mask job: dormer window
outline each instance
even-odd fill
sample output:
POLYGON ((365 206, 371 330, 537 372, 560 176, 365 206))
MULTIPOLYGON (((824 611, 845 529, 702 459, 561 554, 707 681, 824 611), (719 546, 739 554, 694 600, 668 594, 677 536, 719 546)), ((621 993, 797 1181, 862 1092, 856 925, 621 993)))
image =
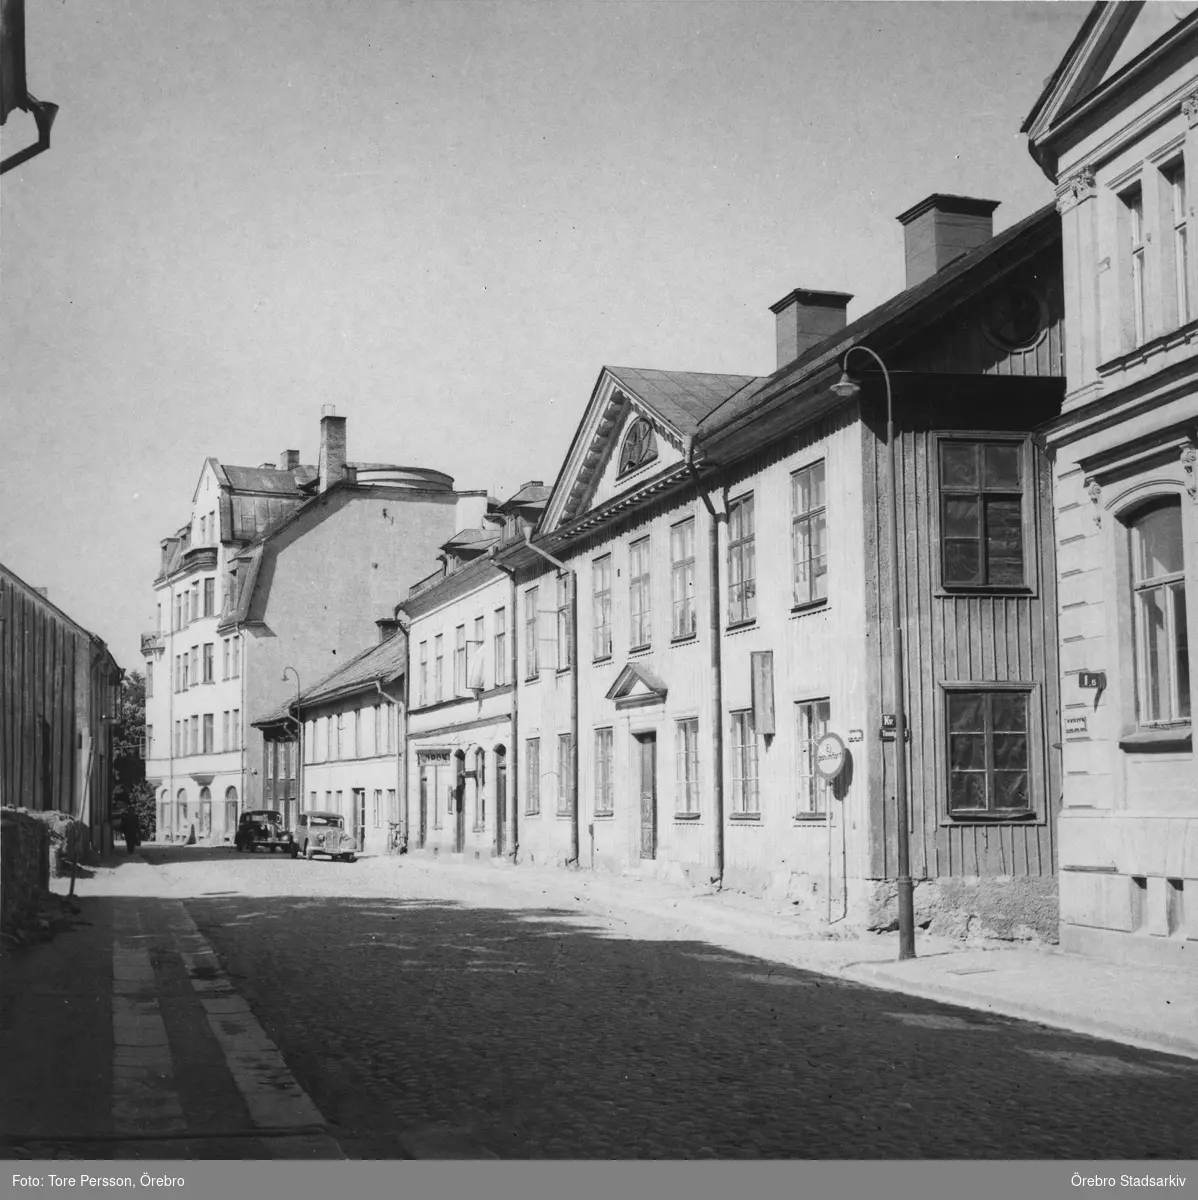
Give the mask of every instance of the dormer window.
POLYGON ((619 463, 619 475, 624 475, 656 459, 657 455, 656 439, 650 422, 641 416, 633 421, 623 442, 619 463))

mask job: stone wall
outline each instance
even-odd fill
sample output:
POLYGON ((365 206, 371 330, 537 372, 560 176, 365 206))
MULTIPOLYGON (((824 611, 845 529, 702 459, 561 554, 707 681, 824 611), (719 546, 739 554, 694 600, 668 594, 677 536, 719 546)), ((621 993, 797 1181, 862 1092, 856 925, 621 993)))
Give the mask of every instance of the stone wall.
MULTIPOLYGON (((914 896, 915 925, 935 935, 955 938, 1054 943, 1059 939, 1059 899, 1057 878, 998 876, 949 878, 916 881, 914 896)), ((897 929, 897 885, 892 881, 874 883, 866 898, 866 925, 870 930, 881 931, 897 929)))
POLYGON ((71 874, 70 862, 82 864, 88 861, 91 856, 91 843, 89 830, 86 825, 62 812, 50 810, 46 811, 29 811, 27 815, 45 825, 50 836, 49 867, 52 876, 60 877, 71 874))
POLYGON ((49 887, 50 833, 48 823, 23 810, 7 808, 0 810, 0 915, 0 925, 9 930, 35 918, 41 897, 49 887))

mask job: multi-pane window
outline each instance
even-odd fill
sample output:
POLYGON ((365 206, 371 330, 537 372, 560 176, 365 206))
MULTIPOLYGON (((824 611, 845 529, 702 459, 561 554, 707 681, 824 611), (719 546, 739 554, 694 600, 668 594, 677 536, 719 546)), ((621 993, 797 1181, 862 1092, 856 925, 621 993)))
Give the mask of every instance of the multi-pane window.
POLYGON ((697 814, 699 810, 699 767, 698 718, 689 718, 676 722, 676 811, 681 814, 697 814))
POLYGON ((494 678, 496 688, 505 685, 507 681, 506 608, 500 608, 495 611, 494 618, 494 678))
POLYGON ((420 643, 419 678, 418 688, 419 704, 423 706, 428 702, 428 645, 427 640, 420 643))
POLYGON ((1191 716, 1182 514, 1179 500, 1171 499, 1148 506, 1131 522, 1132 592, 1138 723, 1143 726, 1188 722, 1191 716))
POLYGON ((200 720, 199 715, 193 715, 190 719, 190 726, 189 749, 191 754, 199 754, 201 751, 200 732, 200 720))
POLYGON ((202 752, 206 754, 213 753, 215 748, 214 741, 214 713, 203 714, 202 741, 202 752))
POLYGON ((645 418, 637 418, 632 423, 622 445, 618 467, 619 475, 630 472, 656 459, 657 455, 656 441, 652 426, 645 418))
POLYGON ((595 730, 594 787, 594 811, 597 815, 613 812, 613 730, 609 727, 595 730))
POLYGON ((760 812, 757 770, 757 739, 752 710, 742 710, 731 714, 732 752, 732 812, 742 814, 756 814, 760 812))
POLYGON ((222 679, 227 680, 230 676, 230 639, 225 637, 222 641, 222 679))
POLYGON ((153 698, 154 694, 154 665, 153 660, 147 660, 146 664, 145 681, 145 694, 147 698, 153 698))
POLYGON ((571 597, 571 575, 559 574, 556 580, 556 626, 557 670, 568 670, 572 664, 571 597))
POLYGON ((209 643, 203 645, 203 683, 214 683, 214 644, 209 643))
POLYGON ((1126 227, 1129 240, 1130 266, 1130 302, 1132 326, 1135 346, 1141 344, 1146 337, 1145 304, 1145 235, 1143 200, 1141 188, 1137 186, 1122 196, 1126 212, 1126 227))
POLYGON ((380 704, 375 703, 372 708, 373 735, 372 748, 374 755, 379 755, 383 753, 382 723, 382 709, 380 704))
POLYGON ((567 816, 572 813, 573 771, 572 739, 569 733, 558 735, 557 750, 557 816, 567 816))
POLYGON ((230 638, 231 677, 238 678, 240 674, 240 636, 235 634, 230 638))
POLYGON ((181 689, 188 689, 190 682, 190 654, 184 653, 181 657, 181 674, 180 685, 181 689))
POLYGON ((538 614, 538 588, 532 587, 525 594, 524 630, 525 646, 525 675, 527 679, 535 679, 539 673, 538 614))
POLYGON ((1165 174, 1170 190, 1173 236, 1173 250, 1178 324, 1184 324, 1190 320, 1190 309, 1188 273, 1187 195, 1184 165, 1179 163, 1165 174))
POLYGON ((475 617, 472 641, 468 647, 467 661, 467 668, 468 684, 471 689, 481 689, 484 685, 483 671, 485 638, 484 629, 484 617, 475 617))
POLYGON ((387 789, 387 811, 389 821, 397 811, 396 802, 397 793, 396 789, 387 789))
POLYGON ((651 642, 650 571, 650 542, 648 538, 643 538, 629 545, 630 609, 630 645, 632 649, 647 647, 651 642))
POLYGON ((443 635, 437 634, 434 638, 434 702, 439 704, 443 699, 443 635))
POLYGON ((458 625, 455 630, 454 675, 454 695, 459 696, 465 693, 467 680, 467 661, 466 630, 464 625, 458 625))
POLYGON ((539 758, 540 738, 528 738, 525 744, 525 781, 526 815, 537 815, 541 812, 540 799, 540 763, 539 758))
POLYGON ((173 752, 175 757, 181 757, 185 752, 181 732, 181 721, 174 721, 174 733, 173 752))
POLYGON ((375 789, 373 793, 373 827, 380 828, 382 824, 383 803, 382 798, 383 794, 381 789, 375 789))
POLYGON ((692 636, 697 631, 697 615, 695 601, 695 518, 690 518, 670 527, 671 573, 672 637, 676 639, 692 636))
POLYGON ((385 747, 386 754, 394 751, 395 722, 394 705, 391 701, 386 701, 384 713, 385 747))
POLYGON ((153 734, 153 727, 147 724, 144 728, 144 744, 143 757, 147 759, 152 759, 154 755, 153 734))
POLYGON ((728 507, 728 623, 733 624, 754 619, 756 614, 755 594, 755 534, 754 499, 751 493, 731 502, 728 507))
POLYGON ((353 757, 356 759, 362 757, 362 748, 361 711, 356 708, 353 713, 353 757))
POLYGON ((233 741, 233 749, 240 749, 242 737, 241 729, 240 712, 239 708, 231 710, 231 730, 233 741))
POLYGON ((339 713, 334 717, 335 731, 335 759, 341 759, 345 757, 345 729, 344 714, 339 713))
POLYGON ((215 611, 215 577, 206 577, 203 583, 203 616, 208 617, 213 616, 215 611))
POLYGON ((1029 692, 1023 690, 1004 689, 983 691, 948 691, 947 696, 949 779, 949 814, 996 814, 1026 812, 1032 808, 1029 787, 1030 767, 1028 725, 1029 692))
POLYGON ((1018 442, 941 440, 939 454, 943 585, 948 586, 1017 586, 1025 583, 1023 508, 1023 446, 1018 442))
POLYGON ((796 814, 802 816, 827 813, 830 791, 829 782, 820 775, 816 768, 816 743, 828 730, 830 715, 830 701, 825 699, 796 703, 798 756, 796 814))
POLYGON ((230 728, 229 724, 230 716, 229 710, 222 711, 221 746, 222 751, 229 751, 232 747, 230 736, 230 728))
POLYGON ((598 660, 610 657, 612 649, 611 555, 607 554, 595 559, 592 564, 592 591, 593 659, 598 660))
POLYGON ((791 475, 792 526, 793 603, 799 605, 827 599, 826 485, 824 461, 820 461, 791 475))

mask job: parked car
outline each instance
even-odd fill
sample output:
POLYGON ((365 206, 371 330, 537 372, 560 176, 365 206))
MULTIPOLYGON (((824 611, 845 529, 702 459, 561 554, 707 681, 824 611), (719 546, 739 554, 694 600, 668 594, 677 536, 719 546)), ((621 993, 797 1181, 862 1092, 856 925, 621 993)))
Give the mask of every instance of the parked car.
POLYGON ((275 810, 251 810, 241 815, 234 841, 237 852, 252 852, 260 848, 269 848, 271 852, 280 849, 295 856, 296 850, 292 833, 285 828, 282 814, 275 810))
POLYGON ((295 855, 302 852, 307 859, 312 859, 317 853, 350 862, 354 862, 358 848, 353 836, 345 827, 345 819, 341 814, 327 811, 309 811, 299 815, 295 832, 295 855))

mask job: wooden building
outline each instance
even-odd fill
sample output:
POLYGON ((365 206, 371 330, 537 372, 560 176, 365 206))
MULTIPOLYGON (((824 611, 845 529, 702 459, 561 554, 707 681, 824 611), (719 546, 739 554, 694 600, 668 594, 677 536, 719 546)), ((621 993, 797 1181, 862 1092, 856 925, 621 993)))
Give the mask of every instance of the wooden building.
POLYGON ((87 826, 93 847, 104 851, 112 846, 109 822, 113 786, 112 725, 119 715, 119 690, 122 674, 103 641, 83 628, 47 599, 43 591, 28 585, 0 563, 0 805, 64 813, 87 826))
POLYGON ((908 261, 908 289, 849 326, 846 294, 798 289, 775 305, 779 368, 767 378, 604 368, 547 504, 533 547, 505 549, 498 558, 517 572, 522 813, 520 857, 658 874, 790 896, 834 921, 853 911, 878 926, 891 922, 895 851, 893 743, 884 741, 891 696, 885 380, 856 346, 868 346, 889 366, 897 434, 901 585, 909 743, 910 842, 920 921, 1017 937, 1056 935, 1055 822, 1060 783, 1055 571, 1047 462, 1034 430, 1059 412, 1064 383, 1059 219, 1051 207, 992 237, 993 202, 936 195, 902 214, 908 261), (815 744, 826 731, 839 734, 848 751, 846 771, 831 785, 816 770, 815 744), (847 401, 831 391, 847 361, 861 388, 847 401))

